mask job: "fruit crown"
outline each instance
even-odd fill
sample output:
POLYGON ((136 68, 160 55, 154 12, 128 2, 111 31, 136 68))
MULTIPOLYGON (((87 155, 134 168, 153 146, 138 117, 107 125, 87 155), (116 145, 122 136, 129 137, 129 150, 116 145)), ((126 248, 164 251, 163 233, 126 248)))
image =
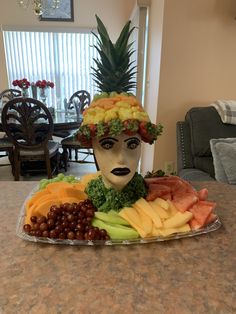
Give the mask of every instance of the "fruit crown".
POLYGON ((109 93, 102 93, 95 96, 91 104, 83 113, 83 122, 77 133, 77 138, 81 145, 87 147, 92 147, 92 138, 96 137, 111 136, 117 136, 122 133, 129 135, 139 134, 144 142, 152 144, 162 132, 162 125, 156 125, 151 122, 148 115, 144 110, 137 99, 137 98, 130 94, 124 93, 118 94, 114 92, 109 93))

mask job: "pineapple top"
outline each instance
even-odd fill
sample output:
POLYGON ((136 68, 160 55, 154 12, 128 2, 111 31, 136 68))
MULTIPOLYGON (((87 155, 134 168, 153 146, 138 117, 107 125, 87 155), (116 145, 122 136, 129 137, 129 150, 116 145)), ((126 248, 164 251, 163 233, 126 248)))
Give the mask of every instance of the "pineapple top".
POLYGON ((128 21, 123 28, 118 39, 115 44, 113 44, 106 29, 104 25, 96 14, 97 26, 98 34, 92 33, 97 39, 98 44, 94 46, 98 52, 100 58, 94 60, 96 64, 96 68, 92 67, 93 73, 93 77, 94 81, 97 85, 100 92, 109 92, 115 91, 119 93, 124 92, 128 92, 137 85, 134 79, 133 79, 136 72, 136 66, 132 64, 135 62, 131 61, 130 58, 134 52, 132 48, 132 43, 128 43, 130 36, 134 29, 134 27, 130 29, 131 21, 128 21))
POLYGON ((94 80, 100 90, 100 94, 95 95, 93 100, 89 107, 83 113, 83 122, 77 133, 77 139, 84 147, 92 147, 92 137, 117 136, 123 132, 128 135, 132 135, 138 133, 143 141, 152 144, 162 132, 162 127, 159 123, 158 125, 152 124, 148 116, 137 99, 129 91, 134 88, 136 84, 133 79, 136 69, 130 58, 134 51, 131 49, 132 43, 128 43, 129 38, 134 28, 130 29, 130 21, 128 21, 122 30, 115 44, 111 42, 109 35, 102 21, 96 15, 98 34, 92 33, 97 37, 98 43, 95 47, 99 53, 100 59, 94 59, 97 68, 92 68, 94 80))

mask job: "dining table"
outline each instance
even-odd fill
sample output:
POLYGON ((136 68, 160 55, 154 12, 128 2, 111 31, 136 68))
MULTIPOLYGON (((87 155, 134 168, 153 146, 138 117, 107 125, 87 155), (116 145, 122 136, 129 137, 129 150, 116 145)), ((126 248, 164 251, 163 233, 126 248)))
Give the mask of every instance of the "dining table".
MULTIPOLYGON (((64 110, 55 110, 52 115, 54 126, 54 131, 55 133, 63 131, 71 131, 75 130, 79 128, 82 122, 82 117, 77 115, 75 111, 72 110, 67 112, 64 110)), ((4 131, 3 130, 1 120, 0 118, 0 132, 4 131)), ((1 109, 0 111, 0 116, 1 114, 1 109)))
POLYGON ((21 313, 42 314, 71 313, 138 313, 191 314, 196 313, 219 314, 236 313, 236 186, 213 181, 209 182, 191 182, 196 189, 207 188, 209 192, 208 199, 217 202, 215 211, 223 225, 217 230, 197 236, 159 242, 128 245, 101 245, 97 246, 63 245, 26 241, 16 235, 16 227, 22 204, 27 196, 39 183, 31 181, 17 182, 0 181, 0 281, 0 313, 4 314, 21 313))

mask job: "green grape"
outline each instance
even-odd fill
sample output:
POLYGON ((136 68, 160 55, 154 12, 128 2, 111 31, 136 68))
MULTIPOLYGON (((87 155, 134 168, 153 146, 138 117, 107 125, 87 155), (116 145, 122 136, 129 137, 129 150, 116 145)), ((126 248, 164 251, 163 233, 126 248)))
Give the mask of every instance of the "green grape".
POLYGON ((59 173, 57 176, 57 178, 61 179, 60 180, 64 178, 66 176, 62 173, 59 173))
POLYGON ((52 182, 60 182, 62 180, 60 178, 56 177, 52 179, 52 182))
POLYGON ((69 182, 68 179, 68 177, 66 175, 61 181, 65 182, 69 182))
POLYGON ((46 189, 46 187, 48 184, 48 182, 44 182, 40 184, 40 190, 43 190, 45 187, 46 189))
POLYGON ((78 183, 80 181, 76 179, 73 180, 69 183, 78 183))

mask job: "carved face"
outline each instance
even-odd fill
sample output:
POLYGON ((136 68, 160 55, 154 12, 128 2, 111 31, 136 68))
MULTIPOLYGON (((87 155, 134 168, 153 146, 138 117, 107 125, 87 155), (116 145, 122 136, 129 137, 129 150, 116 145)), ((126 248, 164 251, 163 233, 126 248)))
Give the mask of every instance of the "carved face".
POLYGON ((123 189, 133 177, 137 168, 140 157, 141 151, 141 142, 140 137, 137 133, 133 136, 122 134, 115 137, 107 136, 100 138, 93 138, 93 147, 96 158, 98 164, 103 177, 103 181, 106 187, 112 187, 118 190, 123 189))

